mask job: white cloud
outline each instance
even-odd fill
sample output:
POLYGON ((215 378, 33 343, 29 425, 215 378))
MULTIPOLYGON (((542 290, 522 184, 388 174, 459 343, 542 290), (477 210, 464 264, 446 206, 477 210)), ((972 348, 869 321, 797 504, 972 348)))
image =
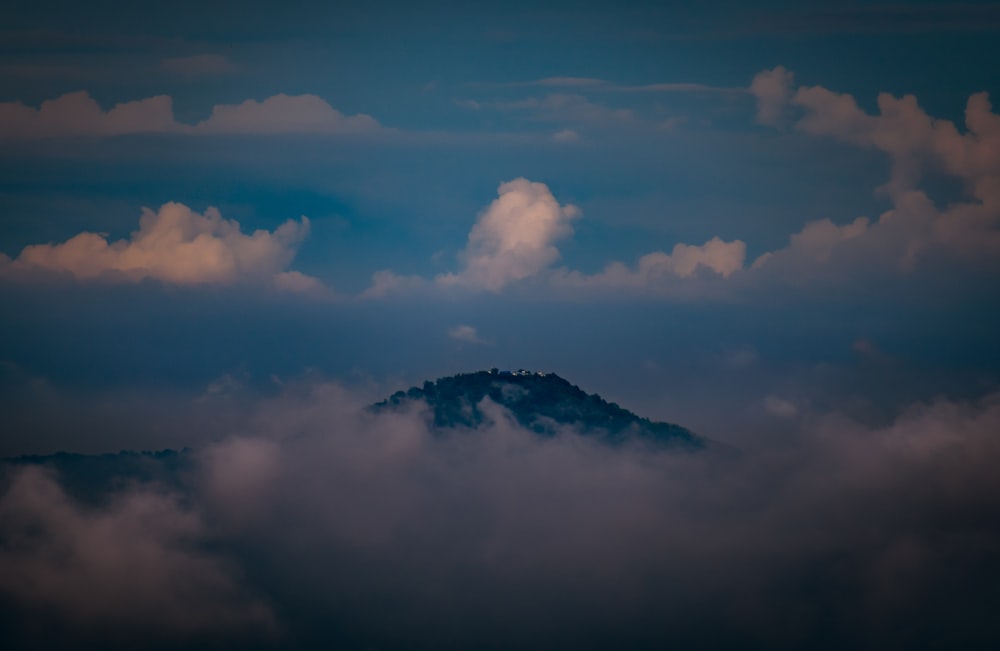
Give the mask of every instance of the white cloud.
POLYGON ((561 143, 575 143, 579 141, 580 137, 578 133, 571 129, 564 129, 557 132, 552 135, 552 140, 561 143))
POLYGON ((680 243, 674 246, 670 254, 658 251, 641 256, 633 270, 621 262, 612 262, 599 274, 587 275, 576 272, 566 272, 556 278, 558 283, 568 287, 602 289, 629 288, 638 289, 653 288, 667 284, 672 280, 690 278, 703 271, 725 278, 743 269, 746 254, 744 242, 738 240, 726 242, 715 236, 704 244, 699 246, 680 243))
POLYGON ((794 75, 782 66, 778 66, 773 69, 760 72, 754 77, 750 86, 750 92, 757 98, 757 122, 771 126, 777 126, 782 125, 790 96, 794 75))
POLYGON ((279 94, 260 101, 249 99, 238 105, 218 105, 213 108, 211 116, 194 127, 196 132, 217 133, 277 134, 282 133, 353 133, 377 129, 379 125, 372 117, 362 114, 346 116, 332 107, 320 97, 309 94, 294 96, 279 94))
POLYGON ((1000 115, 994 114, 986 92, 970 96, 966 109, 966 132, 961 134, 955 124, 948 120, 933 118, 922 109, 913 94, 897 98, 887 93, 878 94, 878 115, 871 115, 863 111, 851 95, 836 93, 818 86, 799 88, 790 101, 804 112, 795 127, 812 135, 830 136, 862 146, 873 147, 886 153, 891 160, 893 177, 886 189, 899 195, 917 189, 917 184, 928 169, 939 168, 966 182, 969 195, 995 209, 1000 205, 1000 115))
POLYGON ((752 268, 759 268, 777 259, 785 259, 794 258, 797 262, 805 264, 823 263, 828 262, 834 249, 843 242, 862 236, 869 230, 869 219, 860 217, 848 224, 838 226, 828 219, 817 220, 808 223, 797 233, 790 235, 789 245, 783 249, 763 254, 753 262, 752 268))
POLYGON ((300 133, 339 134, 365 132, 379 129, 380 125, 374 118, 363 114, 346 116, 315 95, 290 96, 279 94, 259 102, 251 99, 239 104, 214 106, 209 118, 195 125, 180 123, 175 120, 171 96, 163 95, 118 104, 106 111, 86 92, 78 91, 45 101, 36 109, 19 102, 0 102, 0 139, 23 139, 69 137, 103 137, 142 133, 229 134, 277 134, 300 133))
POLYGON ((489 342, 479 337, 477 329, 471 326, 462 324, 449 329, 448 334, 449 337, 463 343, 472 344, 485 344, 489 342))
POLYGON ((171 97, 164 95, 118 104, 105 112, 90 95, 83 91, 66 94, 55 99, 45 101, 36 109, 19 102, 0 102, 0 138, 36 138, 78 136, 109 136, 148 132, 164 132, 175 131, 178 127, 173 115, 171 97))
POLYGON ((299 294, 319 299, 327 299, 332 298, 336 295, 318 279, 297 271, 292 270, 276 273, 272 279, 272 285, 276 290, 299 294))
MULTIPOLYGON (((1000 120, 983 92, 968 99, 964 134, 950 121, 931 118, 911 95, 899 98, 883 93, 878 97, 879 114, 866 114, 852 96, 817 87, 793 89, 794 74, 780 66, 757 74, 749 90, 758 98, 757 121, 779 127, 787 124, 804 134, 835 137, 855 145, 884 151, 891 161, 891 178, 883 188, 893 206, 873 220, 864 215, 845 222, 823 219, 809 222, 790 236, 786 247, 761 254, 746 270, 746 245, 740 240, 726 241, 717 235, 700 246, 678 242, 669 253, 655 250, 640 257, 634 267, 616 260, 592 276, 569 269, 548 269, 560 257, 554 242, 573 233, 568 221, 577 213, 564 213, 546 186, 521 179, 501 187, 501 198, 494 202, 474 227, 464 254, 465 270, 436 277, 436 284, 497 291, 515 281, 542 274, 551 285, 570 290, 630 290, 673 295, 703 293, 711 288, 705 281, 729 279, 728 290, 716 281, 715 288, 722 292, 773 281, 799 283, 825 276, 831 279, 871 272, 905 273, 914 269, 925 252, 944 251, 961 258, 993 261, 1000 252, 1000 120), (920 186, 924 175, 937 170, 962 180, 965 196, 940 209, 920 186), (506 202, 546 215, 536 222, 519 219, 506 202)), ((551 95, 543 101, 529 100, 516 107, 540 110, 568 109, 579 116, 591 115, 592 104, 574 95, 551 95)), ((405 285, 412 288, 422 283, 421 279, 399 277, 386 270, 366 294, 377 295, 405 285)), ((566 129, 559 138, 569 140, 575 132, 566 129)))
POLYGON ((68 273, 82 280, 106 279, 120 281, 136 281, 149 277, 177 285, 230 284, 241 282, 273 283, 276 288, 300 291, 317 291, 321 286, 318 281, 298 273, 285 271, 296 255, 297 247, 309 232, 309 219, 303 216, 300 221, 289 220, 273 231, 259 230, 249 234, 243 233, 238 222, 224 219, 217 209, 209 207, 202 215, 179 203, 166 203, 156 212, 144 207, 138 229, 127 239, 110 242, 101 234, 84 232, 60 244, 42 244, 25 247, 17 258, 0 269, 10 274, 44 271, 68 273))
POLYGON ((705 277, 727 278, 744 269, 746 246, 740 239, 727 242, 716 236, 701 245, 676 244, 670 253, 656 251, 642 256, 634 269, 620 262, 612 262, 599 274, 587 275, 566 268, 550 269, 561 256, 555 242, 573 235, 571 221, 581 215, 576 206, 560 204, 546 185, 520 178, 500 185, 497 197, 480 216, 469 235, 468 244, 460 256, 466 265, 460 272, 437 275, 432 284, 417 276, 401 276, 387 269, 373 274, 371 286, 361 295, 365 298, 375 298, 402 291, 417 291, 435 286, 442 288, 454 287, 497 292, 514 283, 536 277, 558 288, 575 290, 660 289, 677 282, 705 277))
POLYGON ((405 291, 416 291, 425 288, 428 284, 426 280, 418 276, 401 276, 388 269, 376 271, 372 276, 372 285, 361 294, 361 298, 380 298, 390 294, 405 291))
POLYGON ((546 185, 519 178, 499 185, 498 197, 481 215, 470 233, 467 247, 461 255, 466 267, 461 272, 441 275, 435 279, 438 284, 446 286, 459 286, 497 291, 511 283, 536 275, 561 257, 554 243, 573 234, 570 222, 581 212, 573 205, 560 205, 546 185))
POLYGON ((862 217, 840 228, 828 220, 807 224, 800 233, 792 236, 788 248, 761 257, 754 266, 770 265, 777 258, 827 262, 835 248, 850 249, 867 259, 883 260, 903 269, 912 269, 922 251, 935 248, 947 250, 958 256, 993 260, 1000 249, 1000 114, 994 113, 986 93, 976 93, 969 98, 966 109, 964 134, 952 121, 934 118, 923 110, 913 95, 898 97, 882 92, 877 99, 878 112, 872 115, 862 110, 853 96, 835 92, 819 86, 791 88, 792 74, 781 67, 758 74, 752 86, 760 101, 758 120, 776 125, 778 116, 795 111, 794 129, 810 135, 832 137, 859 146, 885 152, 891 164, 890 179, 882 188, 894 205, 874 222, 862 217), (941 172, 962 181, 964 197, 938 209, 920 185, 927 175, 941 172))

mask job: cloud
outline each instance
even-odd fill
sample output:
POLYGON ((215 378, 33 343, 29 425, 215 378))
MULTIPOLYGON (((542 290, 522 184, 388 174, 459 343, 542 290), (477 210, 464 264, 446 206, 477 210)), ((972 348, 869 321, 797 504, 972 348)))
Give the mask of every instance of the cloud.
POLYGON ((632 85, 625 85, 598 78, 566 76, 553 76, 529 81, 501 83, 482 83, 470 84, 474 86, 500 88, 533 87, 578 88, 582 91, 617 92, 688 93, 744 93, 747 89, 714 86, 700 83, 672 82, 666 82, 632 85))
POLYGON ((433 287, 498 292, 515 283, 536 277, 558 290, 669 290, 676 287, 676 281, 715 276, 725 279, 744 269, 746 244, 739 240, 727 242, 716 236, 701 245, 677 243, 669 254, 658 250, 642 256, 633 270, 622 262, 612 262, 600 273, 589 275, 563 268, 551 269, 561 256, 555 243, 574 234, 570 223, 581 215, 579 209, 572 205, 561 205, 546 185, 520 178, 500 185, 497 198, 481 214, 470 232, 466 248, 458 255, 465 265, 462 271, 437 275, 431 283, 418 276, 400 276, 390 270, 382 270, 373 275, 372 284, 361 296, 365 298, 376 298, 403 291, 424 291, 433 287))
POLYGON ((161 95, 141 100, 118 104, 106 112, 84 91, 66 94, 56 99, 45 101, 36 109, 17 102, 0 102, 0 138, 44 138, 78 136, 113 136, 137 133, 168 132, 176 130, 178 126, 173 117, 172 100, 169 96, 161 95))
POLYGON ((60 244, 39 244, 25 247, 16 259, 0 267, 0 273, 9 277, 40 272, 69 273, 81 281, 104 280, 120 282, 134 282, 150 278, 177 285, 229 285, 240 282, 271 284, 278 289, 311 292, 322 291, 322 285, 317 280, 293 271, 284 271, 296 255, 297 247, 309 232, 309 219, 303 216, 300 222, 289 220, 273 231, 259 230, 249 234, 243 233, 238 222, 224 219, 216 208, 208 208, 203 214, 194 211, 181 203, 165 203, 157 212, 143 208, 138 229, 129 238, 111 242, 102 234, 84 232, 60 244))
POLYGON ((250 99, 238 105, 218 105, 213 108, 211 117, 193 127, 196 132, 213 133, 276 134, 287 133, 316 133, 327 134, 356 133, 378 129, 379 123, 369 116, 362 114, 346 116, 332 107, 320 97, 308 94, 295 96, 280 94, 268 98, 260 102, 250 99))
POLYGON ((838 226, 828 219, 817 220, 808 223, 798 232, 789 236, 789 245, 783 249, 763 254, 753 263, 753 268, 757 269, 769 263, 774 264, 776 260, 789 260, 794 264, 805 267, 828 262, 834 250, 842 243, 864 235, 869 230, 869 219, 860 217, 848 224, 838 226))
POLYGON ((214 106, 209 118, 195 125, 180 123, 174 117, 171 97, 164 95, 118 104, 106 111, 86 92, 80 91, 42 102, 37 109, 18 102, 0 102, 0 139, 27 139, 73 137, 107 137, 134 134, 286 134, 297 133, 342 134, 369 132, 380 128, 379 123, 370 116, 362 114, 346 116, 315 95, 276 95, 259 102, 251 99, 239 104, 214 106))
POLYGON ((783 122, 791 94, 791 87, 794 77, 793 73, 778 65, 773 69, 760 72, 754 77, 750 86, 750 91, 757 99, 757 122, 770 126, 780 126, 783 122))
POLYGON ((670 254, 658 251, 641 256, 633 270, 621 262, 612 262, 602 272, 592 275, 585 275, 578 272, 565 272, 558 277, 558 283, 570 287, 600 289, 628 288, 639 289, 661 287, 675 279, 691 278, 703 270, 725 278, 743 269, 746 246, 741 240, 727 242, 715 237, 700 246, 680 243, 674 246, 670 254))
POLYGON ((479 337, 476 328, 462 324, 449 329, 448 336, 453 339, 462 343, 473 344, 484 344, 489 342, 479 337))
POLYGON ((897 97, 887 93, 878 94, 876 115, 863 111, 854 97, 819 86, 792 88, 793 74, 780 67, 757 74, 751 87, 758 98, 758 121, 779 127, 787 117, 796 131, 818 137, 832 137, 856 146, 882 151, 890 161, 890 179, 877 189, 889 197, 893 207, 874 220, 862 217, 839 227, 829 220, 813 221, 791 237, 787 248, 766 254, 754 262, 757 269, 784 261, 786 271, 793 266, 806 271, 828 264, 836 252, 853 267, 859 261, 912 272, 923 254, 942 250, 953 257, 990 262, 1000 250, 1000 116, 994 113, 986 93, 971 95, 966 106, 964 134, 953 122, 927 115, 913 95, 897 97), (927 178, 942 175, 962 181, 961 196, 940 209, 923 188, 927 178))
POLYGON ((561 93, 551 93, 543 97, 532 97, 510 101, 479 101, 468 99, 456 100, 456 104, 461 107, 476 110, 489 109, 506 112, 529 112, 533 120, 540 122, 567 122, 581 124, 590 124, 635 123, 636 116, 633 110, 626 108, 614 108, 594 102, 579 94, 561 93))
POLYGON ((561 143, 574 143, 579 142, 580 138, 579 134, 575 131, 571 129, 564 129, 557 132, 552 135, 552 140, 561 143))
POLYGON ((469 234, 467 247, 461 255, 466 265, 462 271, 438 276, 435 280, 439 285, 465 287, 498 291, 508 284, 534 276, 559 259, 560 253, 553 243, 571 235, 574 231, 569 223, 580 215, 580 211, 573 205, 560 205, 546 185, 519 178, 502 184, 498 188, 498 198, 482 213, 469 234))
POLYGON ((405 276, 399 275, 388 269, 376 271, 372 276, 372 283, 359 297, 364 299, 373 298, 381 298, 391 294, 426 290, 429 285, 427 280, 418 276, 405 276))
POLYGON ((183 57, 166 58, 160 63, 160 68, 167 72, 189 77, 223 75, 234 71, 238 68, 229 58, 223 55, 210 53, 183 57))
POLYGON ((227 622, 256 623, 256 605, 266 600, 285 634, 273 647, 310 649, 319 640, 336 647, 417 648, 470 647, 488 636, 501 648, 635 648, 752 646, 766 648, 918 646, 929 639, 960 639, 962 646, 986 646, 998 636, 982 604, 992 604, 1000 530, 995 517, 1000 484, 994 469, 1000 460, 1000 398, 912 405, 884 426, 867 426, 840 415, 792 412, 780 398, 770 401, 795 436, 749 447, 738 458, 666 453, 637 445, 603 446, 566 428, 547 438, 519 427, 508 412, 486 401, 480 406, 490 417, 482 429, 435 431, 422 407, 376 415, 364 409, 365 400, 335 384, 309 383, 257 402, 221 441, 198 452, 181 500, 152 493, 150 486, 113 486, 107 500, 89 509, 70 501, 52 479, 20 476, 0 497, 5 538, 19 543, 0 552, 0 589, 26 613, 50 607, 71 622, 145 622, 155 631, 183 625, 192 637, 205 627, 222 636, 227 622))
POLYGON ((605 89, 622 92, 663 93, 710 93, 739 94, 747 92, 745 88, 725 87, 696 83, 672 82, 638 85, 609 86, 605 89))
MULTIPOLYGON (((490 217, 491 208, 474 228, 464 255, 466 270, 436 277, 436 284, 498 291, 516 281, 538 276, 557 289, 574 292, 622 289, 663 296, 732 296, 739 292, 776 284, 802 284, 820 280, 837 282, 864 277, 897 277, 915 272, 925 258, 958 260, 980 266, 995 265, 1000 247, 1000 119, 983 92, 968 98, 964 134, 950 121, 930 117, 911 95, 899 98, 883 93, 878 97, 879 114, 871 115, 862 110, 852 96, 817 87, 793 87, 794 74, 780 66, 757 74, 749 89, 758 99, 757 121, 813 136, 834 137, 855 145, 884 152, 891 162, 890 180, 877 190, 889 197, 893 207, 874 218, 853 215, 849 220, 825 218, 808 222, 790 235, 786 246, 760 254, 747 269, 745 242, 716 235, 701 245, 676 243, 670 252, 656 250, 640 256, 634 265, 612 260, 601 272, 588 275, 572 269, 550 269, 560 254, 552 242, 572 234, 565 218, 548 221, 560 227, 531 241, 500 244, 516 227, 501 235, 502 219, 490 217), (923 187, 926 176, 943 174, 962 181, 961 196, 940 208, 923 187)), ((543 101, 531 98, 508 106, 535 110, 568 108, 571 115, 596 117, 603 113, 578 95, 551 95, 543 101)), ((405 278, 385 270, 366 295, 383 295, 397 288, 425 286, 418 277, 405 278)), ((566 129, 552 138, 570 141, 577 131, 566 129)), ((547 205, 552 212, 558 204, 546 187, 547 205)))
POLYGON ((67 618, 74 627, 140 635, 188 635, 226 630, 231 634, 244 628, 265 634, 274 626, 273 614, 263 602, 249 596, 231 564, 201 548, 211 535, 200 515, 181 506, 180 497, 150 484, 118 493, 98 509, 87 509, 66 494, 53 474, 39 467, 28 466, 14 472, 0 500, 0 538, 6 542, 0 551, 0 594, 34 608, 47 609, 67 618))
POLYGON ((548 77, 525 83, 522 85, 531 86, 545 86, 566 87, 589 86, 600 86, 609 83, 601 79, 584 77, 548 77))
POLYGON ((335 297, 334 293, 317 278, 293 270, 280 272, 274 275, 272 282, 273 287, 281 291, 299 294, 321 299, 327 299, 335 297))
POLYGON ((922 109, 913 94, 898 98, 884 92, 878 95, 879 115, 870 115, 861 110, 852 96, 833 92, 819 86, 799 88, 790 102, 804 111, 796 126, 799 130, 815 135, 832 136, 861 146, 872 147, 887 153, 892 164, 892 178, 886 188, 892 195, 917 190, 916 185, 928 170, 937 168, 964 181, 969 195, 994 211, 1000 208, 1000 117, 993 112, 987 93, 976 93, 969 97, 965 112, 966 132, 961 134, 955 124, 948 120, 933 118, 922 109))
POLYGON ((798 414, 798 408, 792 403, 787 400, 771 395, 765 397, 764 402, 765 409, 770 413, 781 418, 792 418, 798 414))

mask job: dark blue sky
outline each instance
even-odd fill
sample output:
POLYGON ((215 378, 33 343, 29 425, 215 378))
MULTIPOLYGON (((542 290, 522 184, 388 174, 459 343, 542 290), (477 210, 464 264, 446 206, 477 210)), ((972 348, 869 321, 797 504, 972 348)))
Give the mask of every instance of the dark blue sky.
MULTIPOLYGON (((1000 108, 1000 2, 722 2, 284 2, 8 0, 0 4, 0 638, 8 648, 668 649, 999 648, 995 617, 1000 601, 1000 108), (420 403, 374 412, 370 404, 427 380, 491 367, 548 371, 646 418, 678 424, 721 444, 693 453, 629 437, 604 445, 598 419, 551 426, 542 413, 574 413, 573 405, 547 405, 536 422, 554 435, 539 436, 488 399, 477 405, 485 420, 474 429, 437 427, 420 403)), ((543 389, 524 404, 554 399, 543 389)))
POLYGON ((1000 376, 996 301, 1000 191, 1000 120, 978 93, 1000 96, 1000 6, 996 3, 698 3, 505 3, 481 7, 460 3, 142 3, 9 2, 0 11, 0 236, 0 357, 4 403, 20 415, 3 452, 100 447, 105 441, 64 440, 25 425, 40 404, 71 412, 97 393, 112 404, 134 390, 195 400, 222 377, 265 392, 278 381, 314 374, 387 392, 429 377, 494 365, 551 369, 636 411, 737 439, 732 422, 781 419, 776 400, 801 412, 840 410, 871 420, 887 419, 902 405, 940 395, 971 399, 995 390, 1000 376))

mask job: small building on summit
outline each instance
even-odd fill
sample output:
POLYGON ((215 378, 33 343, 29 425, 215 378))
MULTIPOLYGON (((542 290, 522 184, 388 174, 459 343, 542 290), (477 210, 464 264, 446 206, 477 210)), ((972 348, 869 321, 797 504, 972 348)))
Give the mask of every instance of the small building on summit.
POLYGON ((518 369, 515 371, 506 370, 501 370, 495 367, 487 371, 491 375, 524 377, 529 376, 545 377, 548 373, 540 371, 531 371, 523 369, 518 369))

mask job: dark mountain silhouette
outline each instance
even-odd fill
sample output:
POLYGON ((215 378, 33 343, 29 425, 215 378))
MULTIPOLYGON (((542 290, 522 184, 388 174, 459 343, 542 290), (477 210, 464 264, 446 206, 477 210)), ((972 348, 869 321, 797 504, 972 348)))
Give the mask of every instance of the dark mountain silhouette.
POLYGON ((595 436, 611 444, 638 439, 665 445, 694 449, 707 448, 709 441, 678 425, 651 421, 605 400, 596 394, 589 394, 556 374, 525 371, 501 371, 494 369, 446 377, 395 394, 371 407, 376 412, 401 408, 419 401, 426 402, 434 428, 477 428, 488 419, 481 406, 485 398, 506 408, 520 425, 544 436, 555 435, 560 429, 569 428, 581 434, 595 436))
MULTIPOLYGON (((487 399, 507 409, 520 425, 542 436, 550 436, 567 429, 614 446, 629 441, 641 441, 673 449, 693 451, 723 447, 678 425, 651 421, 593 394, 589 394, 556 374, 520 371, 508 372, 494 369, 446 377, 396 393, 368 408, 375 413, 402 409, 425 402, 430 426, 439 433, 458 428, 476 429, 488 421, 483 402, 487 399)), ((55 470, 68 493, 85 502, 98 503, 117 488, 132 482, 156 482, 166 487, 179 488, 194 462, 193 450, 132 451, 92 455, 61 452, 48 455, 30 455, 6 459, 0 466, 0 491, 4 488, 7 472, 26 465, 39 465, 55 470)))

